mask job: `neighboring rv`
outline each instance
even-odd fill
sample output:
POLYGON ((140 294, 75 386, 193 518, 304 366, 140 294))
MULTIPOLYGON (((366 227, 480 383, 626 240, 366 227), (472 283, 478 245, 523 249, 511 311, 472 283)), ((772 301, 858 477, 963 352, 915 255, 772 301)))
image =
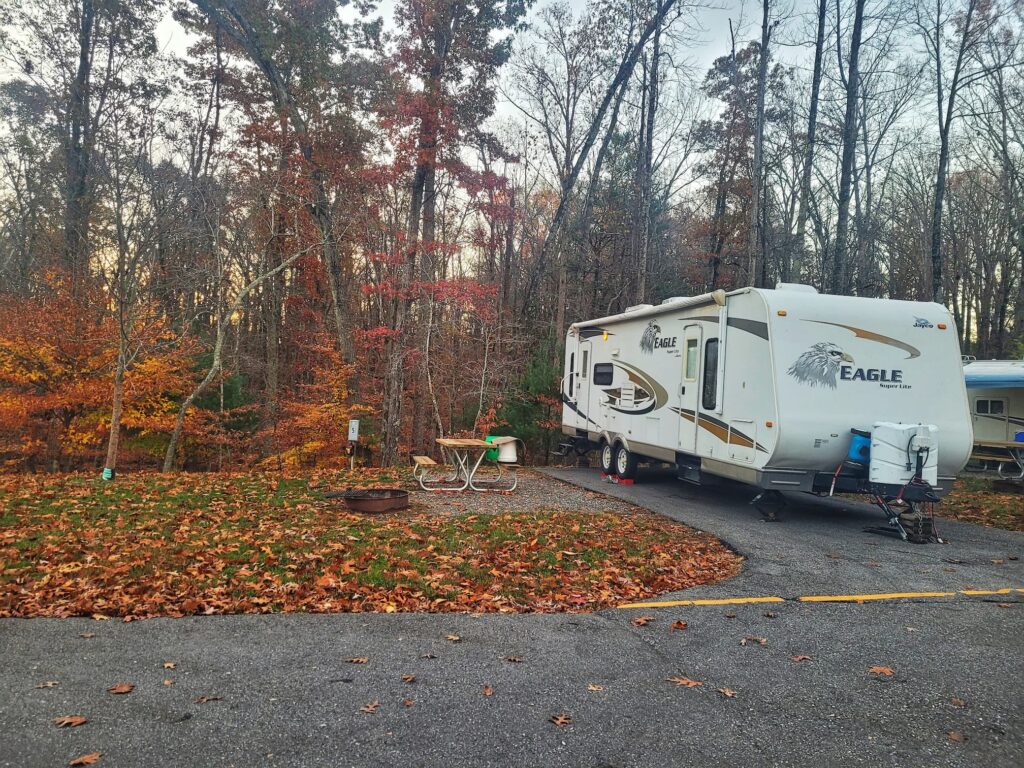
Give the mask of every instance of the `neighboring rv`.
POLYGON ((781 284, 774 290, 748 288, 631 307, 621 314, 573 324, 567 333, 562 391, 564 432, 577 452, 599 449, 602 469, 609 474, 631 478, 639 462, 654 461, 677 465, 681 477, 698 483, 707 474, 729 478, 774 491, 867 492, 894 518, 884 501, 935 501, 947 492, 972 451, 972 429, 956 329, 950 313, 939 304, 825 295, 805 285, 781 284))
POLYGON ((1014 442, 1017 433, 1024 432, 1024 360, 1012 361, 1011 360, 971 361, 963 367, 972 414, 975 443, 1004 442, 1014 442))

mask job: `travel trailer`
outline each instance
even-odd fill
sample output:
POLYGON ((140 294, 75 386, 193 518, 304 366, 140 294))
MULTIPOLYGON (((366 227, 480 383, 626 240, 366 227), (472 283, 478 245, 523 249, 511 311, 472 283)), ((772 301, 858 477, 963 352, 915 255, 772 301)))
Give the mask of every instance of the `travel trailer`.
POLYGON ((1000 360, 980 361, 972 360, 964 365, 964 375, 968 392, 974 431, 974 459, 988 463, 994 463, 1001 478, 1024 479, 1024 386, 1024 360, 1000 360))
POLYGON ((748 288, 631 307, 621 314, 575 323, 568 329, 562 385, 563 433, 568 436, 567 448, 581 453, 598 449, 602 471, 620 478, 633 478, 639 462, 665 462, 677 466, 682 479, 698 482, 712 475, 755 485, 777 500, 779 491, 869 493, 905 537, 894 502, 905 512, 921 502, 934 502, 946 494, 971 453, 972 430, 957 333, 950 313, 939 304, 825 295, 808 286, 782 283, 775 290, 748 288))
POLYGON ((971 407, 975 442, 986 442, 1015 441, 1017 433, 1024 432, 1024 360, 1013 360, 969 361, 963 369, 971 407))

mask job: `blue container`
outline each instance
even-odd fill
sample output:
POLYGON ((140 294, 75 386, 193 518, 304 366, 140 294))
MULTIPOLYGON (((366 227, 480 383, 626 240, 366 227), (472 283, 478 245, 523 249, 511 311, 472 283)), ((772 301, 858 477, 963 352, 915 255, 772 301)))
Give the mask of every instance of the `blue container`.
POLYGON ((855 429, 851 429, 851 441, 847 456, 848 461, 861 464, 867 464, 869 461, 871 441, 870 433, 865 431, 855 429))
POLYGON ((1019 431, 1015 433, 1015 442, 1019 442, 1024 443, 1024 431, 1019 431))

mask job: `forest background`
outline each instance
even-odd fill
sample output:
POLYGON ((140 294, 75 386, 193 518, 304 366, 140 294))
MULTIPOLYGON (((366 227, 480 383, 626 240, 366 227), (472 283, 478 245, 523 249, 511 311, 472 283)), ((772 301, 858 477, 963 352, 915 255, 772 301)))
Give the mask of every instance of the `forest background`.
POLYGON ((361 419, 360 460, 389 466, 429 451, 436 436, 509 432, 527 440, 532 460, 544 462, 559 439, 561 348, 568 323, 678 296, 789 280, 834 293, 942 302, 954 312, 963 352, 980 358, 1021 356, 1024 336, 1024 3, 1011 0, 813 0, 716 7, 677 0, 592 0, 588 4, 521 0, 395 0, 382 9, 367 0, 0 0, 0 466, 8 470, 49 471, 123 466, 200 470, 309 468, 344 462, 348 418, 361 419))

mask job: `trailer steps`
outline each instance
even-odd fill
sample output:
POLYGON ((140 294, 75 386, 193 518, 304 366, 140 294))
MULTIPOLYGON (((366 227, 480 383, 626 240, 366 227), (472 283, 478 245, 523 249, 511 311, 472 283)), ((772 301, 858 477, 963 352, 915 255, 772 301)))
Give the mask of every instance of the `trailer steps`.
POLYGON ((704 480, 699 466, 690 464, 677 464, 677 468, 678 472, 677 479, 696 485, 702 485, 704 480))

